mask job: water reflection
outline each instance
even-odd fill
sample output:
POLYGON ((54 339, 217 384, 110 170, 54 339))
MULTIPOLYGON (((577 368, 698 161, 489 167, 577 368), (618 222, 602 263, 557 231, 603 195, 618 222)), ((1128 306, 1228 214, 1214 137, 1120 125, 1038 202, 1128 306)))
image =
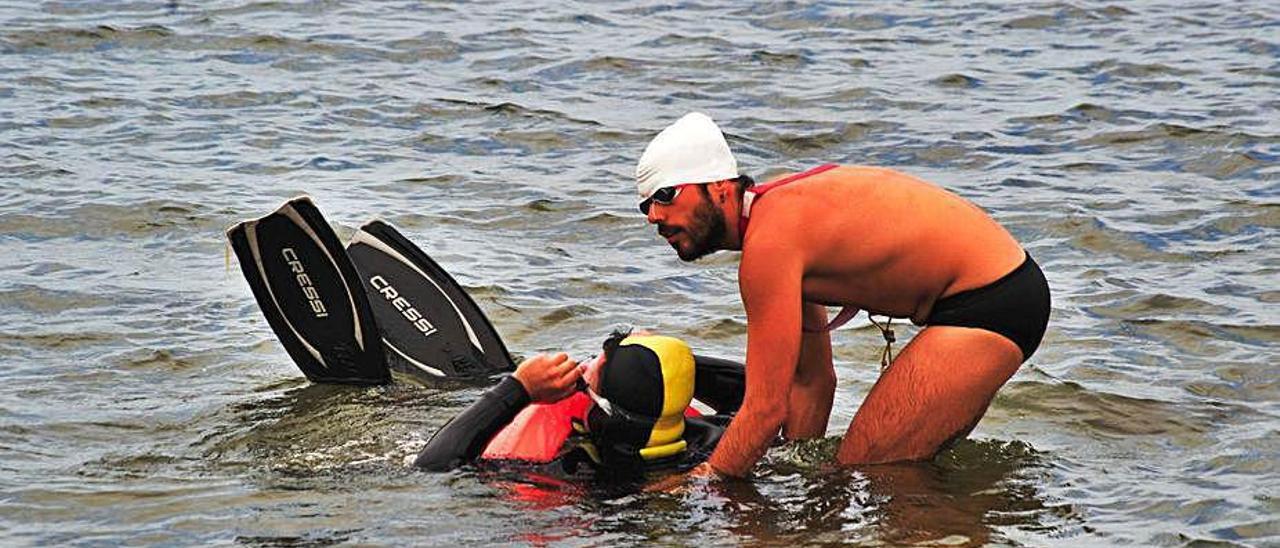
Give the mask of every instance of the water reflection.
POLYGON ((916 544, 979 545, 1006 540, 1004 526, 1052 532, 1081 519, 1070 507, 1051 504, 1037 488, 1047 470, 1041 455, 1025 443, 965 440, 930 462, 867 466, 847 469, 836 468, 817 474, 796 474, 779 489, 769 489, 770 482, 735 482, 721 487, 721 494, 742 511, 733 530, 745 537, 766 541, 877 539, 892 544, 916 544))
POLYGON ((606 485, 538 476, 494 482, 502 499, 524 511, 542 512, 554 517, 554 527, 542 522, 514 532, 512 540, 540 545, 577 537, 618 536, 659 542, 669 540, 685 543, 758 542, 769 544, 879 542, 895 545, 911 544, 969 546, 1015 541, 1022 534, 1061 536, 1080 532, 1084 517, 1070 504, 1056 503, 1040 490, 1051 468, 1045 456, 1023 442, 963 441, 931 462, 839 468, 822 455, 833 454, 840 440, 833 438, 779 448, 754 481, 694 481, 672 492, 647 493, 641 484, 606 485), (688 530, 699 531, 689 538, 688 530))

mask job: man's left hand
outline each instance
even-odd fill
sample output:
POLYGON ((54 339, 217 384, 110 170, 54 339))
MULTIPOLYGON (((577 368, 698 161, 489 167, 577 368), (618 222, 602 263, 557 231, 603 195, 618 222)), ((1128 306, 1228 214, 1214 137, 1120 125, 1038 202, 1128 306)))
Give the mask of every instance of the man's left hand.
POLYGON ((645 487, 644 491, 651 493, 660 492, 674 494, 686 491, 695 483, 699 482, 704 483, 720 478, 720 474, 709 463, 705 462, 684 473, 671 476, 645 487))

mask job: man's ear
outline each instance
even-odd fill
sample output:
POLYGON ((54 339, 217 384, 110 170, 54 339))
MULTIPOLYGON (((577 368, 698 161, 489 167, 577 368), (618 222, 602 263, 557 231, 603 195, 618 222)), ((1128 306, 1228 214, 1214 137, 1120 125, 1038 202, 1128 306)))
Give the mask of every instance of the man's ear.
POLYGON ((732 194, 735 183, 731 180, 721 180, 711 185, 716 199, 717 203, 724 204, 732 194))

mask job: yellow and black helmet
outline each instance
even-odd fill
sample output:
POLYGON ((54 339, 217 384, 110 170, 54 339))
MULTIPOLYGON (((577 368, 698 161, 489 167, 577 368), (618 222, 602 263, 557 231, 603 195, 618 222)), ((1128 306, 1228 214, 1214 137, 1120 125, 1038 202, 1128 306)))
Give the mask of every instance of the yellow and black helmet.
POLYGON ((678 338, 651 335, 615 337, 606 342, 605 355, 597 386, 600 399, 588 414, 587 427, 596 448, 604 458, 648 461, 677 455, 686 449, 686 443, 682 436, 685 428, 684 413, 693 398, 695 373, 694 357, 688 345, 678 338))

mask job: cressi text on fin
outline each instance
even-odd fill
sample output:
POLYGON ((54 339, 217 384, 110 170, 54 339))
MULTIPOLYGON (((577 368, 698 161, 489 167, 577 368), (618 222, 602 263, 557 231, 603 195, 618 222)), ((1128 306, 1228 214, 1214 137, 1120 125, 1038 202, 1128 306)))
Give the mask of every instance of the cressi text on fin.
POLYGON ((391 378, 371 307, 356 270, 330 226, 308 196, 302 196, 288 201, 275 211, 261 218, 242 222, 230 228, 227 233, 244 275, 269 324, 291 357, 309 380, 320 383, 367 384, 386 384, 391 378))
POLYGON ((514 364, 498 333, 479 307, 444 269, 390 225, 381 221, 372 221, 359 228, 347 246, 347 251, 360 275, 379 326, 390 364, 398 369, 426 378, 477 378, 514 370, 514 364))

